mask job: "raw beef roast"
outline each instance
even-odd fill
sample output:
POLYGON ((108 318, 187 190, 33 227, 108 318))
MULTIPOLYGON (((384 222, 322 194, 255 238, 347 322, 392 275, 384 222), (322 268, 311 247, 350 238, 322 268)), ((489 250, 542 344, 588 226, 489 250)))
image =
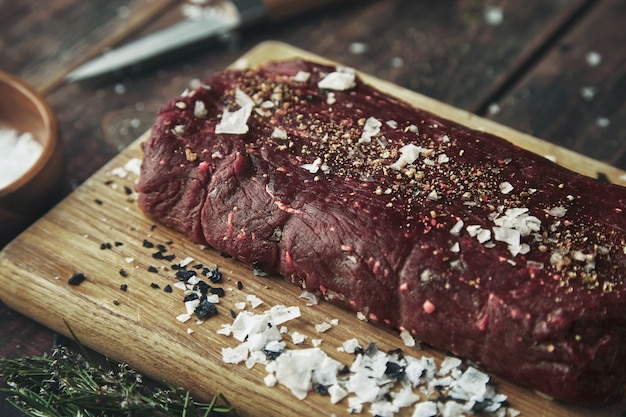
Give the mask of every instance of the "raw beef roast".
POLYGON ((188 91, 163 106, 149 140, 142 146, 145 154, 139 186, 140 206, 148 216, 267 272, 279 273, 310 291, 320 291, 327 299, 355 310, 371 321, 409 331, 421 341, 484 365, 487 369, 560 400, 582 403, 603 403, 622 397, 626 372, 626 189, 580 176, 494 136, 469 129, 388 96, 363 83, 350 69, 329 67, 302 61, 272 63, 258 70, 232 70, 213 75, 194 91, 188 91))

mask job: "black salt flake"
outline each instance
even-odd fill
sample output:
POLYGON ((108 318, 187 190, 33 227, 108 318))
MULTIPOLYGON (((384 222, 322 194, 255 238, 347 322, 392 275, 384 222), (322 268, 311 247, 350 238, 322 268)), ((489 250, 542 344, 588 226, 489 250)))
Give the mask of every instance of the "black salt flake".
POLYGON ((217 307, 215 305, 204 298, 196 308, 194 312, 199 319, 203 319, 217 315, 218 313, 217 307))
POLYGON ((86 276, 81 272, 77 273, 75 273, 69 278, 68 283, 69 285, 76 286, 80 285, 82 282, 86 280, 86 276))

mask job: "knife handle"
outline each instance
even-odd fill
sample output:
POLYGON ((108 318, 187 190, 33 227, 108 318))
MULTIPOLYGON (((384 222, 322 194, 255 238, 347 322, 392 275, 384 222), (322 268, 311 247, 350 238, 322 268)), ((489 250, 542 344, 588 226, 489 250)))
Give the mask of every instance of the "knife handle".
POLYGON ((279 20, 299 14, 337 2, 337 0, 263 0, 267 9, 269 17, 273 20, 279 20))

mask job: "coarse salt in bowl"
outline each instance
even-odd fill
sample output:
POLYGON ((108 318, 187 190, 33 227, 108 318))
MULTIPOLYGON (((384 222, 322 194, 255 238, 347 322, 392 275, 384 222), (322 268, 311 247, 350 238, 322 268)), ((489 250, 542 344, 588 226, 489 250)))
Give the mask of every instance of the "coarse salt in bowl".
POLYGON ((55 202, 55 196, 58 190, 62 174, 62 151, 58 137, 56 120, 51 109, 45 101, 33 88, 14 76, 0 71, 0 154, 0 219, 0 248, 55 202))

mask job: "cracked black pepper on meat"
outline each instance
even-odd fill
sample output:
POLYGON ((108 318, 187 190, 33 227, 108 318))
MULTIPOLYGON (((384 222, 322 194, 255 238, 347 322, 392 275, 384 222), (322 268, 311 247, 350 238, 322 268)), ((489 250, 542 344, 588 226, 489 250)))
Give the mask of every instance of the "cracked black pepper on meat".
POLYGON ((405 330, 426 343, 480 363, 493 372, 558 399, 580 403, 602 403, 621 398, 626 377, 626 244, 626 189, 575 174, 493 135, 472 130, 389 96, 363 83, 350 69, 330 67, 303 61, 271 63, 259 69, 231 70, 210 76, 200 87, 163 104, 149 140, 143 144, 144 157, 138 189, 140 206, 147 215, 263 272, 277 273, 375 322, 405 330))

